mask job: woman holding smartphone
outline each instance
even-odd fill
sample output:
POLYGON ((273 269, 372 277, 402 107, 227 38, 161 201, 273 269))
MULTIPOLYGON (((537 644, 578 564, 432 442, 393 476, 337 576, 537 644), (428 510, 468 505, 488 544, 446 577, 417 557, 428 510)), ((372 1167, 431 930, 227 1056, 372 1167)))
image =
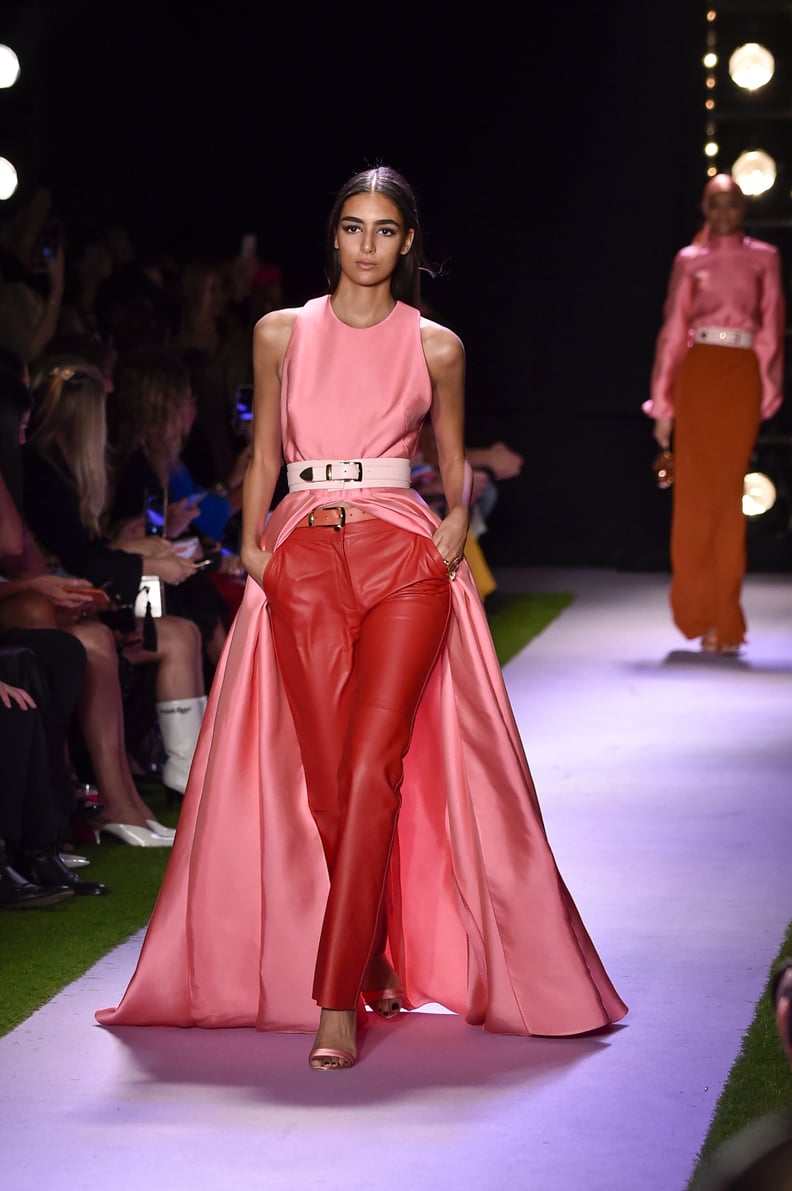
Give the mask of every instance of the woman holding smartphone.
POLYGON ((381 166, 352 177, 338 195, 329 219, 328 295, 262 317, 254 331, 255 394, 253 456, 244 487, 242 558, 249 575, 245 598, 214 681, 176 843, 135 976, 119 1008, 97 1014, 101 1023, 236 1026, 317 1032, 308 1060, 316 1071, 337 1071, 355 1064, 362 1004, 386 1018, 433 1000, 494 1032, 568 1035, 609 1025, 625 1013, 554 863, 480 599, 462 552, 467 535, 470 479, 463 448, 464 351, 454 333, 420 316, 421 231, 411 189, 398 172, 381 166), (410 486, 410 466, 426 416, 434 425, 448 511, 441 522, 410 486), (269 514, 284 454, 290 491, 269 514))

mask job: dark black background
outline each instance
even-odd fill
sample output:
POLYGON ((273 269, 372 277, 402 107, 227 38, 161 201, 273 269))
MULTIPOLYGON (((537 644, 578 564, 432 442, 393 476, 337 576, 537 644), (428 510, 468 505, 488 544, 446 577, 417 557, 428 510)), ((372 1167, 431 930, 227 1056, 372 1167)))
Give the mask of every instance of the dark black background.
POLYGON ((429 256, 444 269, 424 290, 435 315, 462 336, 468 353, 468 439, 475 444, 503 438, 527 458, 522 477, 504 484, 484 544, 491 562, 549 562, 664 568, 670 496, 653 486, 651 425, 641 412, 672 254, 695 232, 704 171, 705 6, 690 0, 591 6, 577 0, 549 8, 494 4, 463 12, 460 6, 202 5, 7 2, 0 17, 0 38, 18 48, 24 70, 17 88, 0 96, 5 152, 20 168, 22 191, 45 182, 74 236, 103 218, 123 220, 140 246, 155 245, 178 255, 236 251, 242 233, 255 230, 266 256, 282 265, 286 302, 294 305, 323 290, 324 221, 336 188, 354 171, 382 161, 401 169, 418 192, 429 256))

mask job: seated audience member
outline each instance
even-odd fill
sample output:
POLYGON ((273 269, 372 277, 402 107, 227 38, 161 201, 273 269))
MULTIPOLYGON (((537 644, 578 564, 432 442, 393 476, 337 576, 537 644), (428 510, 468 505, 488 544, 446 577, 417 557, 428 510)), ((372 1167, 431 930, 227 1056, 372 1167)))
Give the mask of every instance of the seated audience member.
POLYGON ((114 375, 117 359, 117 353, 114 346, 96 333, 68 333, 58 332, 49 343, 45 351, 33 364, 33 369, 37 372, 48 367, 86 365, 94 368, 101 374, 106 392, 109 397, 114 387, 114 375))
MULTIPOLYGON (((104 893, 107 888, 97 882, 80 882, 61 860, 57 847, 64 826, 73 809, 74 797, 66 769, 66 736, 74 704, 85 672, 86 656, 78 641, 61 632, 26 633, 0 632, 0 754, 3 759, 3 779, 0 785, 0 906, 12 908, 51 904, 73 893, 104 893)), ((0 553, 17 551, 23 537, 20 517, 0 476, 0 553)))
MULTIPOLYGON (((160 538, 145 536, 138 527, 122 527, 112 540, 103 531, 108 489, 104 383, 95 369, 58 366, 34 377, 33 404, 28 441, 24 451, 24 517, 41 548, 66 574, 83 577, 106 591, 118 606, 133 610, 143 573, 177 585, 195 572, 194 566, 160 538)), ((156 712, 166 758, 162 776, 166 789, 183 794, 205 704, 199 633, 195 625, 183 618, 163 615, 156 623, 155 640, 139 637, 143 624, 132 619, 133 631, 122 651, 131 667, 156 662, 156 712)))
MULTIPOLYGON (((241 484, 232 492, 209 491, 195 483, 182 458, 182 447, 195 418, 195 406, 188 371, 176 354, 163 348, 141 348, 122 357, 116 370, 112 417, 110 427, 114 476, 110 518, 111 525, 120 523, 142 510, 151 494, 166 501, 164 520, 165 537, 178 539, 185 531, 199 535, 204 551, 214 555, 219 572, 237 577, 241 597, 243 569, 237 555, 221 550, 230 520, 241 506, 241 484)), ((195 574, 168 597, 170 610, 194 620, 200 627, 210 675, 219 658, 232 612, 209 574, 195 574)))
POLYGON ((92 768, 92 775, 101 790, 101 812, 90 824, 95 832, 106 832, 137 846, 171 846, 174 830, 162 826, 140 796, 131 775, 125 749, 124 714, 115 639, 110 629, 95 617, 96 597, 86 599, 87 581, 51 574, 22 520, 19 510, 4 480, 4 474, 14 475, 19 427, 3 415, 8 413, 8 378, 0 372, 0 427, 13 433, 12 444, 0 433, 0 630, 6 630, 6 639, 25 644, 25 636, 11 637, 9 630, 26 632, 60 628, 71 634, 82 647, 85 659, 85 673, 77 699, 77 720, 92 768))
MULTIPOLYGON (((0 740, 4 761, 4 781, 0 797, 0 909, 21 909, 48 906, 73 896, 74 890, 65 884, 39 885, 27 880, 13 866, 12 850, 22 842, 24 836, 23 823, 28 816, 35 822, 41 817, 35 799, 45 787, 46 778, 42 771, 44 751, 44 732, 33 698, 24 690, 7 683, 0 678, 0 740)), ((44 818, 49 811, 45 800, 44 818)), ((0 651, 0 672, 2 668, 2 651, 0 651)), ((28 833, 28 840, 36 837, 28 833)))
POLYGON ((52 218, 52 195, 48 189, 41 187, 16 212, 14 217, 5 228, 4 245, 0 255, 0 345, 12 349, 27 365, 42 352, 57 330, 60 318, 65 276, 63 230, 60 221, 52 218))
POLYGON ((189 373, 189 382, 196 404, 190 432, 181 456, 197 481, 207 489, 220 489, 233 500, 241 500, 240 489, 249 456, 249 438, 237 415, 237 396, 239 389, 252 383, 251 335, 254 321, 249 321, 249 302, 258 265, 255 255, 241 253, 233 262, 189 261, 182 270, 178 327, 172 344, 189 373))
POLYGON ((66 633, 41 630, 24 633, 0 633, 0 685, 6 687, 0 710, 0 738, 4 763, 2 790, 0 794, 0 848, 5 864, 0 864, 0 905, 27 906, 35 896, 25 885, 46 889, 63 888, 79 895, 99 895, 109 892, 104 883, 82 880, 62 861, 58 846, 73 808, 74 799, 65 768, 67 726, 85 670, 85 655, 78 641, 66 633))

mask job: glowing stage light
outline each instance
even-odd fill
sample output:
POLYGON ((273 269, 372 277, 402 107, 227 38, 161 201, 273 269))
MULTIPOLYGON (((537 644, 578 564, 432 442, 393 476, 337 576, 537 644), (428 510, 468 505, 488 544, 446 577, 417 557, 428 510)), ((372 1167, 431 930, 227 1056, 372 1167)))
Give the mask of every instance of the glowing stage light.
POLYGON ((0 88, 9 88, 14 85, 20 73, 20 66, 18 58, 15 52, 8 46, 4 44, 0 44, 0 88))
POLYGON ((717 143, 713 141, 707 142, 704 147, 704 152, 705 156, 712 158, 717 156, 719 152, 719 147, 717 143))
POLYGON ((768 476, 759 472, 745 474, 742 501, 742 511, 746 517, 757 517, 769 511, 775 503, 777 494, 775 486, 768 476))
POLYGON ((0 200, 6 200, 14 194, 17 188, 18 180, 17 172, 12 163, 3 157, 0 157, 0 200))
POLYGON ((767 49, 757 43, 746 43, 735 50, 729 60, 729 74, 735 84, 744 90, 755 91, 766 85, 773 76, 775 68, 774 57, 767 49))
POLYGON ((761 150, 751 150, 741 154, 733 164, 731 173, 745 195, 750 196, 760 195, 772 187, 776 178, 776 163, 770 155, 761 150))

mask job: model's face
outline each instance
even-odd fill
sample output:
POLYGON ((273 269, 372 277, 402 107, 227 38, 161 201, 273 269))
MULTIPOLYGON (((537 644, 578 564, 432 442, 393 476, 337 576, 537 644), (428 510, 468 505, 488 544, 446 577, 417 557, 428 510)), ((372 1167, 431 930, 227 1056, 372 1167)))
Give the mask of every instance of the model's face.
POLYGON ((738 233, 741 229, 746 207, 745 198, 739 190, 730 189, 722 191, 715 191, 707 197, 704 208, 704 213, 712 231, 716 235, 728 236, 738 233))
POLYGON ((413 229, 405 229, 398 207, 390 200, 378 192, 355 195, 344 203, 336 232, 334 244, 338 250, 341 273, 359 285, 374 285, 388 279, 395 270, 400 256, 408 254, 413 240, 413 229))

